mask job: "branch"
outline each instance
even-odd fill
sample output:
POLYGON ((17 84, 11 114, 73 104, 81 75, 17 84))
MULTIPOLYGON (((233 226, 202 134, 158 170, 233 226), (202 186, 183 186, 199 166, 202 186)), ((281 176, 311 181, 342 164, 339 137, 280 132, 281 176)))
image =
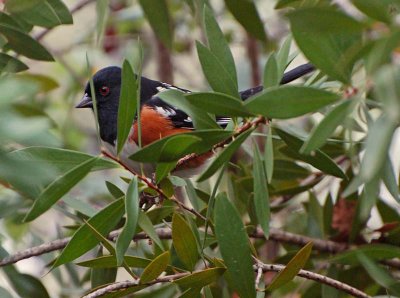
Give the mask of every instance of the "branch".
MULTIPOLYGON (((315 281, 319 283, 324 284, 337 289, 358 298, 370 298, 370 296, 359 290, 347 284, 340 282, 336 280, 310 271, 304 270, 300 270, 296 276, 315 281)), ((128 281, 116 282, 109 285, 96 290, 82 297, 84 298, 95 298, 103 296, 107 294, 132 287, 139 285, 139 281, 137 280, 135 281, 128 281)), ((160 283, 171 282, 181 278, 197 272, 201 272, 201 270, 191 273, 189 272, 179 273, 158 278, 148 283, 143 284, 148 286, 160 283)), ((255 271, 259 273, 257 274, 261 277, 259 268, 264 272, 271 271, 275 272, 279 272, 283 270, 287 266, 276 264, 266 264, 262 263, 257 260, 257 264, 253 266, 255 271)))
POLYGON ((258 116, 255 120, 251 122, 247 122, 236 131, 233 135, 233 136, 215 145, 214 145, 212 149, 204 153, 200 154, 195 154, 195 153, 187 155, 179 160, 175 168, 175 170, 185 165, 194 159, 198 158, 200 156, 207 154, 216 150, 216 149, 224 147, 227 144, 231 142, 234 138, 253 127, 257 127, 259 124, 267 122, 266 121, 266 119, 262 116, 258 116))
POLYGON ((139 174, 124 164, 120 159, 116 158, 103 149, 101 151, 103 155, 115 161, 125 168, 126 170, 130 172, 143 182, 150 188, 156 192, 157 192, 162 201, 162 199, 166 198, 164 199, 169 199, 174 202, 182 208, 190 212, 199 218, 203 220, 206 220, 206 218, 194 209, 187 206, 183 203, 178 200, 174 197, 168 198, 166 194, 155 184, 151 182, 151 180, 146 177, 139 174))
MULTIPOLYGON (((324 284, 337 289, 344 292, 348 293, 354 297, 363 298, 369 298, 372 297, 363 292, 347 284, 331 278, 306 270, 301 269, 297 274, 297 276, 307 279, 315 281, 319 283, 324 284)), ((271 271, 275 272, 279 272, 283 270, 287 266, 276 264, 265 264, 257 261, 257 265, 254 265, 254 271, 261 267, 264 272, 271 271)))
MULTIPOLYGON (((269 239, 281 242, 302 246, 309 242, 313 242, 313 249, 318 251, 331 253, 335 254, 347 250, 348 246, 344 244, 340 244, 332 241, 318 239, 286 232, 275 228, 271 228, 269 239)), ((23 250, 0 260, 0 267, 16 263, 24 259, 45 254, 54 251, 62 249, 68 244, 71 239, 71 237, 56 240, 23 250)), ((160 228, 156 230, 157 235, 162 239, 172 239, 172 231, 168 228, 160 228)), ((394 268, 400 269, 400 260, 396 259, 384 260, 383 263, 394 268)), ((265 239, 265 237, 262 230, 258 228, 255 232, 252 233, 248 236, 258 239, 265 239)), ((137 234, 133 238, 133 240, 138 240, 149 239, 148 235, 142 232, 137 234)), ((120 231, 112 231, 108 237, 110 240, 114 240, 119 235, 120 231)))

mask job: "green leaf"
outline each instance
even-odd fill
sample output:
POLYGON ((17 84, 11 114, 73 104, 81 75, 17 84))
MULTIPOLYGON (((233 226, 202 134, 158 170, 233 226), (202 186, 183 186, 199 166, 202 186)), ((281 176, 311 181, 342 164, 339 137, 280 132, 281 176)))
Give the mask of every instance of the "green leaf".
POLYGON ((303 179, 310 175, 312 173, 300 165, 299 165, 293 161, 280 159, 278 159, 274 161, 274 177, 272 177, 276 180, 284 180, 303 179))
POLYGON ((220 93, 206 92, 200 93, 192 93, 185 95, 185 97, 189 103, 205 112, 204 111, 220 116, 243 116, 241 117, 253 116, 254 114, 247 111, 242 101, 234 97, 220 93))
POLYGON ((172 238, 174 247, 179 258, 187 268, 192 272, 199 258, 197 244, 196 239, 188 223, 178 214, 174 213, 172 220, 172 238))
POLYGON ((355 249, 349 250, 334 256, 329 259, 329 262, 342 264, 355 265, 359 264, 359 260, 357 257, 360 252, 370 259, 378 261, 386 259, 399 258, 400 256, 400 248, 396 246, 384 244, 368 244, 359 246, 355 249))
POLYGON ((90 172, 96 161, 98 157, 93 157, 68 171, 63 175, 54 180, 51 184, 48 185, 34 202, 33 205, 27 215, 25 216, 24 221, 31 221, 35 219, 49 209, 65 194, 74 186, 80 181, 90 172))
POLYGON ((390 294, 393 294, 399 296, 400 294, 400 286, 399 281, 395 279, 386 271, 380 266, 376 264, 361 252, 358 252, 357 256, 360 262, 364 268, 368 273, 378 284, 382 286, 388 290, 390 294))
POLYGON ((46 298, 50 297, 46 289, 40 280, 33 276, 28 274, 18 273, 20 272, 12 271, 13 272, 8 271, 7 276, 12 286, 17 293, 22 297, 41 297, 46 298))
POLYGON ((16 15, 27 21, 30 24, 50 28, 60 25, 65 24, 72 24, 73 20, 72 16, 67 6, 60 0, 44 0, 28 10, 24 10, 17 13, 16 15))
POLYGON ((275 54, 274 53, 269 56, 264 68, 263 81, 263 87, 266 88, 272 87, 279 86, 281 80, 281 76, 280 76, 278 64, 277 59, 275 54))
POLYGON ((287 66, 289 62, 290 46, 291 48, 292 41, 292 37, 290 34, 285 40, 282 45, 275 57, 277 62, 278 70, 279 70, 278 75, 279 78, 283 78, 282 77, 287 66))
POLYGON ((96 3, 97 22, 96 27, 96 34, 97 44, 99 44, 102 39, 106 25, 107 18, 109 14, 109 4, 108 0, 97 0, 96 3))
POLYGON ((311 33, 321 34, 330 33, 355 33, 353 32, 359 33, 363 31, 367 26, 346 14, 336 9, 329 7, 308 7, 310 8, 297 9, 292 11, 287 15, 291 23, 292 28, 297 26, 302 29, 307 28, 307 31, 311 33))
MULTIPOLYGON (((83 267, 96 268, 108 268, 117 267, 117 263, 116 259, 114 255, 109 255, 105 256, 97 257, 96 258, 76 263, 78 265, 83 267)), ((129 267, 138 268, 144 268, 150 264, 152 260, 148 259, 134 256, 125 256, 125 259, 126 263, 129 267)))
POLYGON ((183 156, 188 155, 186 154, 192 153, 193 148, 202 142, 202 139, 194 135, 179 134, 168 139, 163 146, 160 152, 159 160, 166 162, 172 162, 178 160, 183 156))
POLYGON ((397 184, 396 177, 392 162, 390 156, 387 156, 383 170, 383 175, 382 179, 386 187, 390 193, 393 197, 395 199, 400 203, 400 199, 399 188, 397 184))
POLYGON ((116 241, 116 252, 117 264, 120 265, 124 262, 124 255, 130 244, 132 240, 135 233, 138 221, 139 215, 139 199, 138 184, 137 177, 134 175, 128 187, 127 192, 125 199, 125 205, 126 221, 124 226, 116 241))
POLYGON ((263 161, 259 150, 257 144, 254 144, 253 157, 253 177, 254 185, 253 183, 254 195, 254 201, 255 209, 257 220, 261 227, 263 231, 266 238, 268 238, 269 234, 270 211, 269 196, 268 188, 267 183, 267 178, 265 173, 263 161))
POLYGON ((16 58, 13 57, 3 53, 0 53, 0 73, 3 72, 10 72, 14 73, 26 70, 28 69, 28 66, 16 58))
POLYGON ((138 0, 141 6, 145 15, 157 37, 162 41, 165 46, 171 49, 172 48, 173 34, 173 28, 166 0, 138 0))
POLYGON ((312 251, 313 242, 309 242, 309 243, 305 245, 302 249, 297 252, 295 256, 291 259, 284 269, 278 273, 271 283, 266 289, 272 291, 282 286, 293 279, 298 273, 305 265, 312 251))
POLYGON ((306 154, 310 154, 314 150, 321 147, 338 126, 342 124, 346 118, 348 114, 352 111, 352 108, 355 104, 353 100, 347 100, 340 103, 329 111, 318 125, 314 127, 308 138, 301 148, 300 153, 306 154))
POLYGON ((213 11, 206 5, 204 7, 204 23, 205 31, 207 38, 208 44, 211 51, 218 59, 225 69, 230 76, 232 80, 236 85, 236 91, 238 87, 237 82, 237 77, 235 64, 234 59, 231 52, 228 44, 220 28, 213 15, 213 11))
POLYGON ((241 134, 225 148, 221 152, 212 162, 208 167, 201 175, 197 180, 199 182, 203 181, 209 178, 222 167, 225 163, 229 162, 229 161, 233 155, 241 145, 250 135, 254 130, 255 129, 250 129, 245 132, 241 134))
MULTIPOLYGON (((112 267, 114 268, 92 268, 90 271, 90 275, 91 287, 94 288, 107 284, 115 282, 117 274, 118 268, 116 267, 112 267)), ((98 251, 97 257, 101 257, 102 255, 102 249, 99 249, 99 253, 98 251)))
MULTIPOLYGON (((53 268, 72 261, 76 259, 94 247, 99 241, 86 224, 83 224, 74 234, 69 242, 55 262, 53 268)), ((107 235, 117 224, 120 220, 124 213, 124 199, 120 199, 113 202, 101 210, 88 220, 88 223, 103 235, 107 235)))
POLYGON ((383 22, 390 23, 393 17, 391 13, 395 8, 396 5, 398 10, 399 6, 399 1, 387 0, 376 1, 372 0, 352 0, 352 3, 361 11, 367 15, 372 18, 383 22))
POLYGON ((114 184, 109 181, 106 181, 106 186, 111 195, 116 199, 118 199, 124 196, 125 195, 123 191, 118 187, 114 184))
POLYGON ((273 148, 272 133, 271 126, 269 126, 268 129, 268 134, 266 140, 264 152, 264 158, 266 173, 268 179, 268 183, 271 183, 274 172, 274 153, 273 148))
POLYGON ((183 93, 177 90, 168 90, 157 94, 161 99, 169 104, 182 110, 189 115, 193 122, 194 127, 199 130, 200 129, 219 129, 220 127, 210 115, 206 113, 204 113, 203 109, 198 108, 191 104, 187 98, 183 93))
POLYGON ((392 141, 393 134, 396 128, 396 123, 389 117, 385 114, 383 114, 373 123, 367 136, 365 148, 365 153, 361 164, 360 173, 360 178, 365 182, 372 180, 379 172, 383 168, 388 152, 389 147, 392 141))
POLYGON ((224 273, 226 269, 221 267, 216 267, 218 268, 211 268, 196 272, 182 278, 175 280, 174 283, 178 284, 181 288, 185 289, 192 288, 201 288, 217 281, 218 278, 224 273))
POLYGON ((23 79, 24 80, 33 82, 40 86, 40 90, 44 92, 47 92, 55 89, 59 87, 59 85, 57 81, 50 77, 45 75, 36 74, 28 73, 22 73, 24 74, 19 74, 18 77, 23 79))
MULTIPOLYGON (((77 166, 95 157, 91 155, 76 151, 64 149, 56 148, 44 147, 36 146, 34 147, 29 147, 18 150, 12 151, 9 155, 14 158, 23 162, 31 164, 34 166, 38 166, 42 163, 50 163, 61 172, 68 171, 77 166)), ((93 166, 92 170, 95 171, 106 169, 115 168, 120 167, 117 163, 108 159, 102 158, 97 157, 93 166)))
POLYGON ((31 9, 45 1, 46 0, 7 0, 5 4, 5 6, 6 10, 12 13, 15 13, 31 9))
POLYGON ((318 68, 333 78, 341 81, 345 83, 350 84, 352 69, 354 64, 362 50, 361 32, 366 26, 345 14, 335 9, 318 7, 297 9, 288 14, 291 26, 291 31, 297 44, 305 56, 318 68))
POLYGON ((170 258, 170 254, 169 251, 167 251, 158 256, 153 260, 151 262, 144 270, 140 278, 140 283, 146 283, 151 281, 158 277, 161 273, 165 271, 169 262, 170 258))
POLYGON ((122 74, 121 91, 119 101, 118 115, 117 144, 117 152, 120 153, 128 137, 129 133, 131 129, 134 118, 137 111, 137 91, 139 87, 139 83, 128 60, 124 60, 122 70, 122 74))
POLYGON ((216 197, 215 216, 215 232, 220 248, 220 252, 227 268, 227 272, 229 276, 228 281, 229 285, 238 293, 241 298, 254 297, 256 296, 254 280, 253 263, 251 255, 251 251, 248 237, 240 216, 237 210, 228 199, 223 192, 216 197))
POLYGON ((199 154, 207 152, 214 145, 228 138, 232 135, 232 132, 224 130, 197 130, 195 131, 177 135, 168 136, 150 144, 138 151, 128 158, 136 161, 147 162, 169 162, 172 160, 163 160, 161 157, 161 149, 168 149, 163 146, 172 139, 177 139, 181 142, 184 142, 187 135, 187 140, 193 141, 193 136, 201 139, 201 142, 195 142, 194 145, 187 147, 186 145, 183 151, 178 148, 174 148, 178 151, 180 151, 180 156, 175 155, 175 158, 180 158, 190 153, 194 153, 199 154))
POLYGON ((276 129, 277 133, 281 138, 288 146, 280 149, 281 152, 290 157, 301 160, 310 164, 327 174, 329 174, 340 178, 347 179, 346 175, 338 165, 327 155, 323 152, 317 149, 313 155, 303 155, 298 152, 303 144, 303 141, 292 135, 282 130, 276 129))
POLYGON ((254 96, 245 103, 245 106, 250 112, 271 118, 284 119, 297 117, 307 113, 314 112, 340 99, 339 95, 326 91, 309 87, 293 86, 280 86, 267 89, 261 93, 254 96))
POLYGON ((6 23, 3 22, 3 19, 0 19, 0 34, 6 38, 11 49, 18 53, 30 58, 37 60, 50 61, 54 61, 54 60, 50 53, 38 42, 27 34, 18 29, 11 27, 6 23))
POLYGON ((266 41, 267 40, 265 32, 263 23, 258 13, 256 6, 252 1, 244 0, 225 0, 225 4, 229 10, 241 25, 253 36, 258 39, 262 41, 266 41))
POLYGON ((156 171, 155 173, 156 179, 156 183, 159 183, 170 174, 171 171, 174 170, 177 164, 177 162, 175 161, 173 162, 169 162, 157 163, 156 171))
POLYGON ((196 40, 196 45, 197 51, 202 69, 205 76, 209 84, 214 91, 224 93, 232 96, 238 98, 238 89, 236 84, 228 70, 224 68, 224 65, 220 62, 218 57, 210 50, 199 42, 196 40))
POLYGON ((138 224, 139 226, 150 238, 161 250, 164 250, 164 247, 150 219, 147 214, 142 211, 139 214, 139 219, 138 224))

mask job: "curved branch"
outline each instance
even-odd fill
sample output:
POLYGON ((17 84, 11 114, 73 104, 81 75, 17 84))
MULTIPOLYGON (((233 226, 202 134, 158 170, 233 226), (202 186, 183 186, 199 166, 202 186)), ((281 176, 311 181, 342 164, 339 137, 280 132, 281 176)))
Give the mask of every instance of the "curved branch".
MULTIPOLYGON (((332 241, 313 238, 306 236, 286 232, 275 228, 271 228, 269 239, 280 242, 289 243, 296 245, 303 246, 310 241, 313 242, 313 249, 318 251, 331 253, 335 254, 336 253, 342 252, 348 249, 348 245, 337 243, 332 241)), ((16 263, 24 259, 45 254, 54 251, 62 249, 68 244, 71 239, 71 237, 56 240, 23 250, 0 260, 0 267, 16 263)), ((172 239, 172 233, 169 228, 160 228, 156 230, 157 235, 162 239, 172 239)), ((396 259, 384 260, 381 262, 391 267, 400 269, 400 260, 396 259)), ((263 231, 259 228, 248 236, 259 239, 265 239, 263 231)), ((145 233, 141 232, 134 236, 132 240, 141 240, 150 238, 145 233)), ((114 231, 109 234, 108 238, 112 240, 119 235, 119 231, 114 231)))
MULTIPOLYGON (((297 276, 317 282, 337 289, 358 298, 370 298, 370 296, 363 292, 347 284, 320 274, 316 273, 306 270, 300 270, 297 276)), ((134 281, 126 281, 116 282, 96 290, 82 297, 84 298, 95 298, 100 297, 113 292, 125 289, 139 285, 139 280, 134 281)), ((260 268, 263 272, 273 271, 274 272, 279 272, 283 270, 286 266, 278 264, 265 264, 258 261, 256 265, 254 265, 254 269, 256 272, 260 272, 260 268)), ((186 272, 172 275, 168 275, 163 277, 158 278, 150 282, 145 284, 149 286, 155 284, 167 282, 172 282, 183 277, 190 275, 192 273, 186 272)))
MULTIPOLYGON (((361 298, 369 298, 372 297, 363 292, 347 284, 323 275, 306 270, 301 269, 298 273, 297 276, 330 286, 339 290, 347 293, 354 297, 361 298)), ((276 264, 265 264, 258 261, 258 264, 253 266, 256 271, 260 266, 263 270, 265 272, 269 271, 278 272, 282 271, 287 266, 276 264)))

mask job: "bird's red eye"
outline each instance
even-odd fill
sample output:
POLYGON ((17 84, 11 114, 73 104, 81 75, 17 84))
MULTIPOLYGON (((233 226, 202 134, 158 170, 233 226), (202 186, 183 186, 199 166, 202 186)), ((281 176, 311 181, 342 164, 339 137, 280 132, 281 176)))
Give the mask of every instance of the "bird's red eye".
POLYGON ((109 87, 105 86, 102 86, 99 90, 99 91, 102 96, 106 96, 108 95, 110 91, 109 87))

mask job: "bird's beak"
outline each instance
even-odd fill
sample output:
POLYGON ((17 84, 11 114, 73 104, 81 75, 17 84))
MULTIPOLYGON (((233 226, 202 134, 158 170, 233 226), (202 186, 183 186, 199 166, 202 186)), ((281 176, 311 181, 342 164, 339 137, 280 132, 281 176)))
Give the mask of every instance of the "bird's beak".
POLYGON ((76 105, 75 108, 92 108, 93 106, 93 102, 91 97, 86 93, 85 94, 82 99, 81 102, 76 105))

